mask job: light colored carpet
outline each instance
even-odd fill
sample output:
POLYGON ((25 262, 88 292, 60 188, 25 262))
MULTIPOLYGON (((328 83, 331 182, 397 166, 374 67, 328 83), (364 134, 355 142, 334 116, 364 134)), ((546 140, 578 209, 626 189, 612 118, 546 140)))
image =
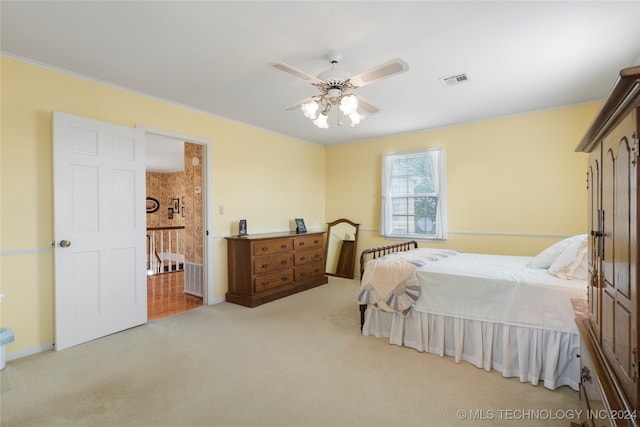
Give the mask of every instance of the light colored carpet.
POLYGON ((568 425, 568 420, 522 420, 525 411, 537 410, 552 411, 550 418, 580 409, 578 393, 565 386, 555 391, 502 377, 499 372, 487 372, 466 363, 455 364, 451 359, 390 345, 387 340, 362 336, 359 332, 359 315, 357 301, 358 281, 330 278, 329 284, 251 309, 228 303, 217 304, 159 320, 57 353, 52 351, 8 362, 1 374, 0 426, 11 426, 315 426, 377 426, 568 425), (474 417, 475 421, 459 419, 458 410, 474 417))

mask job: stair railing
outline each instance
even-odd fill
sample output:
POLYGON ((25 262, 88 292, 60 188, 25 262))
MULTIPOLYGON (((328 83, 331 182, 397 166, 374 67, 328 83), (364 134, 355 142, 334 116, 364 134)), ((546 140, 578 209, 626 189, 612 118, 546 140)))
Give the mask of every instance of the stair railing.
POLYGON ((166 227, 147 227, 147 271, 149 275, 179 271, 184 270, 185 256, 185 226, 170 226, 166 227))

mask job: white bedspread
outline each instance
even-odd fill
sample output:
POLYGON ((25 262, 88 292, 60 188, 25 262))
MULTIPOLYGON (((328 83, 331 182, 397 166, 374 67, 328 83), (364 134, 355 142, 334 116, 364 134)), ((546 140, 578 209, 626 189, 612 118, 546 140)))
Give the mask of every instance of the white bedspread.
POLYGON ((531 258, 519 256, 506 256, 479 254, 460 253, 433 263, 428 263, 418 269, 417 276, 422 288, 423 297, 418 299, 414 305, 415 311, 452 316, 461 318, 528 326, 563 331, 578 332, 570 299, 575 298, 585 299, 587 290, 586 282, 581 280, 566 280, 555 277, 546 270, 527 266, 531 258))

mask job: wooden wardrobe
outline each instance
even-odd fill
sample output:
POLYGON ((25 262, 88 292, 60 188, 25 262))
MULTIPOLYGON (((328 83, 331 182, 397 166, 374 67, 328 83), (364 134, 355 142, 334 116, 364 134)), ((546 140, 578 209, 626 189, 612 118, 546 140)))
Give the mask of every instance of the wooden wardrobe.
POLYGON ((638 273, 639 243, 638 190, 640 151, 640 65, 621 70, 613 87, 576 151, 589 153, 587 177, 588 204, 589 250, 588 310, 576 318, 581 338, 581 371, 580 398, 584 410, 582 424, 592 426, 639 425, 640 394, 639 390, 640 337, 638 273))

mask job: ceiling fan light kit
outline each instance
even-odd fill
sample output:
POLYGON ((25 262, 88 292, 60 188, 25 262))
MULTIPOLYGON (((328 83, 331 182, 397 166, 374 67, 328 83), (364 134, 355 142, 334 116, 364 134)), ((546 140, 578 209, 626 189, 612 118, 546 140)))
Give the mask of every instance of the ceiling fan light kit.
POLYGON ((339 105, 338 120, 338 125, 342 127, 341 113, 348 116, 351 120, 351 126, 355 126, 365 117, 357 112, 358 104, 357 98, 354 94, 339 92, 337 95, 330 92, 337 89, 331 89, 331 90, 319 96, 313 97, 311 101, 302 104, 301 109, 305 117, 311 119, 316 126, 320 128, 328 128, 328 113, 333 105, 339 105), (321 106, 322 110, 317 114, 321 106))
POLYGON ((299 106, 305 116, 313 121, 313 124, 320 128, 325 129, 329 127, 328 116, 332 106, 337 106, 337 126, 343 126, 342 115, 350 117, 352 128, 366 117, 358 112, 359 107, 373 114, 381 110, 351 91, 384 78, 407 71, 409 65, 404 61, 397 58, 382 64, 375 68, 352 77, 346 70, 341 70, 334 68, 342 57, 340 53, 331 53, 326 57, 332 65, 331 69, 324 71, 316 77, 281 62, 272 63, 273 67, 309 82, 320 90, 320 94, 312 96, 286 109, 289 110, 294 109, 299 106))

